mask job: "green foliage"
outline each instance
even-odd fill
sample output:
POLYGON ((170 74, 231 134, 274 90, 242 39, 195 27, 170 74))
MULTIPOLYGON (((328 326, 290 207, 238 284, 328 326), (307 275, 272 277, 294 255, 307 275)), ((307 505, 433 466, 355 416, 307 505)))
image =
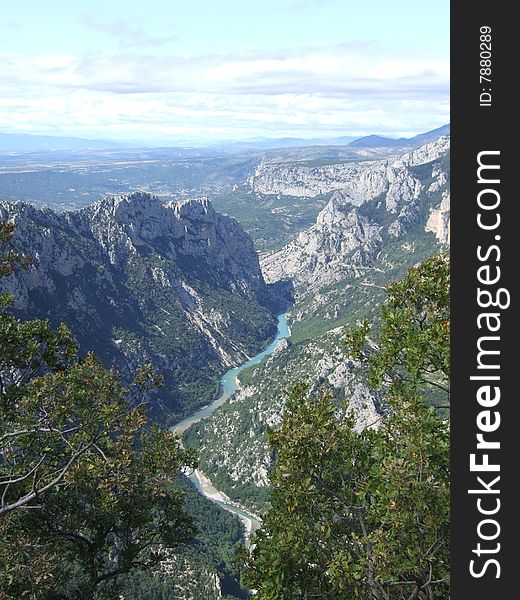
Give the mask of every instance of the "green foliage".
POLYGON ((213 502, 198 493, 188 479, 183 477, 178 479, 176 484, 183 492, 186 498, 185 505, 186 513, 192 518, 197 530, 197 535, 180 551, 199 569, 217 573, 220 579, 222 590, 240 598, 246 595, 239 582, 239 576, 237 572, 236 555, 243 546, 244 530, 239 518, 235 515, 222 509, 213 502))
POLYGON ((449 440, 446 425, 419 402, 409 403, 386 420, 380 430, 368 430, 356 435, 350 418, 338 423, 333 402, 328 394, 309 395, 301 385, 292 391, 282 427, 270 436, 276 455, 276 466, 272 476, 272 504, 255 539, 256 546, 249 560, 245 583, 257 590, 259 599, 339 598, 366 599, 409 598, 417 584, 420 589, 416 598, 446 598, 449 558, 449 440), (436 596, 426 596, 424 590, 433 595, 431 582, 435 580, 436 596))
POLYGON ((292 196, 253 194, 246 188, 240 187, 235 191, 217 195, 211 200, 216 209, 237 219, 255 242, 255 247, 261 252, 272 252, 281 248, 295 237, 302 230, 312 225, 320 211, 327 203, 332 194, 319 195, 314 197, 298 198, 292 196))
POLYGON ((19 254, 11 245, 12 236, 15 230, 15 224, 5 221, 0 223, 0 277, 6 276, 12 273, 17 266, 27 267, 30 263, 30 258, 19 254))
POLYGON ((161 570, 132 572, 120 578, 121 594, 130 600, 158 600, 187 597, 203 600, 212 600, 218 596, 215 587, 217 575, 223 593, 231 594, 232 598, 247 598, 247 592, 240 587, 235 557, 242 545, 243 529, 238 518, 204 497, 197 492, 186 477, 176 477, 174 486, 183 492, 185 499, 185 511, 192 519, 198 531, 190 542, 177 549, 170 557, 167 567, 161 570))
POLYGON ((445 257, 438 256, 413 269, 403 280, 388 286, 389 298, 382 312, 378 346, 364 343, 369 326, 365 323, 348 335, 347 344, 355 357, 366 357, 373 382, 388 383, 387 394, 389 413, 379 424, 379 429, 366 429, 359 434, 354 432, 352 418, 338 419, 335 401, 328 392, 310 393, 306 386, 298 385, 291 391, 281 428, 269 434, 276 460, 271 479, 273 487, 271 506, 254 541, 256 545, 245 561, 245 582, 257 591, 259 600, 292 600, 309 598, 367 600, 429 600, 449 598, 449 425, 425 405, 421 391, 426 384, 443 385, 449 369, 449 345, 445 334, 449 326, 448 265, 445 257))
POLYGON ((364 358, 364 352, 363 352, 366 342, 367 336, 371 328, 370 325, 365 318, 356 328, 349 329, 345 334, 344 344, 348 349, 349 354, 352 359, 359 361, 364 358))
MULTIPOLYGON (((117 371, 107 371, 92 354, 78 361, 75 344, 68 329, 63 325, 55 330, 45 321, 20 322, 10 312, 9 299, 5 297, 0 307, 0 540, 0 573, 2 580, 0 598, 61 599, 113 598, 118 575, 134 568, 158 565, 168 551, 192 538, 194 531, 191 518, 182 511, 183 495, 173 484, 173 476, 184 467, 196 465, 192 452, 182 449, 173 434, 148 426, 145 412, 146 396, 160 381, 148 366, 138 372, 131 386, 124 386, 117 371)), ((2 253, 13 269, 16 265, 13 256, 2 253)), ((12 230, 3 239, 4 245, 10 242, 12 230)))
POLYGON ((406 394, 413 396, 422 390, 434 388, 439 401, 449 401, 450 343, 449 264, 446 255, 434 255, 417 266, 410 269, 407 276, 386 286, 388 298, 383 307, 378 345, 374 347, 366 343, 370 325, 365 321, 358 328, 348 331, 345 341, 346 349, 354 359, 366 358, 369 366, 369 383, 374 387, 386 386, 387 399, 397 398, 399 403, 406 394))

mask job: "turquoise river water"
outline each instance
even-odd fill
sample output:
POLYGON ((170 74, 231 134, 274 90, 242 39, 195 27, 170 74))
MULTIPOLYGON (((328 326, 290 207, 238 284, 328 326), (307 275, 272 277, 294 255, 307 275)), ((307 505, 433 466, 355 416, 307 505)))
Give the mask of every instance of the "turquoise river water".
POLYGON ((173 426, 172 431, 179 435, 192 425, 210 416, 217 408, 225 403, 236 391, 238 387, 238 375, 245 369, 260 363, 264 358, 272 353, 281 339, 290 337, 290 332, 288 327, 286 313, 278 315, 278 326, 276 336, 270 345, 261 352, 241 365, 228 370, 223 376, 220 381, 220 394, 213 402, 201 408, 173 426))
MULTIPOLYGON (((228 370, 220 380, 220 393, 214 401, 198 410, 172 427, 173 432, 180 435, 192 425, 210 416, 218 407, 223 405, 236 391, 238 387, 238 375, 245 369, 259 363, 273 352, 281 339, 290 337, 286 314, 279 314, 277 333, 273 341, 261 352, 241 365, 228 370)), ((248 544, 251 533, 260 527, 261 523, 258 517, 232 502, 221 492, 214 487, 204 473, 197 470, 189 477, 198 491, 224 509, 237 515, 245 525, 246 531, 246 544, 248 544)))

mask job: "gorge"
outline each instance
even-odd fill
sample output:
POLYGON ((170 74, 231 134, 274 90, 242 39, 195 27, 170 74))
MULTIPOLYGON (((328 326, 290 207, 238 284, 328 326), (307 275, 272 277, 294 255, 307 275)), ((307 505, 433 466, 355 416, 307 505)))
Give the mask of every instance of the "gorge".
MULTIPOLYGON (((443 135, 416 149, 381 149, 374 155, 312 159, 312 149, 256 155, 234 174, 232 194, 170 200, 142 192, 106 197, 80 210, 61 212, 23 202, 0 201, 0 220, 10 220, 16 225, 15 246, 35 259, 29 269, 0 280, 0 292, 9 292, 15 297, 14 312, 22 320, 37 317, 67 324, 78 341, 82 355, 93 350, 107 367, 115 366, 127 379, 136 368, 148 363, 164 376, 163 389, 148 399, 153 421, 181 436, 184 444, 197 450, 199 465, 190 480, 205 498, 241 519, 248 536, 258 525, 269 502, 273 455, 266 434, 282 422, 287 391, 298 382, 307 382, 311 391, 326 390, 332 393, 339 417, 353 411, 356 431, 376 426, 384 412, 384 398, 368 386, 362 365, 346 357, 342 347, 346 331, 364 319, 375 320, 389 282, 401 278, 408 268, 447 248, 449 241, 449 137, 443 135)), ((214 582, 211 598, 222 598, 219 581, 225 581, 222 557, 215 558, 213 541, 211 567, 204 563, 203 573, 214 582)), ((193 578, 193 557, 183 556, 177 563, 193 578)), ((184 480, 187 503, 195 506, 194 491, 184 480)), ((201 513, 216 521, 207 504, 198 504, 201 513)))
MULTIPOLYGON (((211 416, 217 408, 230 401, 239 387, 239 381, 238 377, 241 371, 258 364, 265 358, 271 355, 276 349, 280 340, 290 338, 290 333, 287 323, 287 315, 283 313, 278 316, 278 325, 276 337, 263 351, 248 360, 238 367, 234 367, 225 373, 220 381, 219 393, 214 401, 198 410, 170 428, 172 432, 180 436, 191 426, 211 416)), ((260 517, 251 513, 230 499, 227 495, 215 488, 210 479, 200 470, 196 469, 189 477, 199 493, 213 501, 225 510, 237 515, 244 524, 246 547, 249 543, 251 534, 260 527, 261 523, 260 517)))

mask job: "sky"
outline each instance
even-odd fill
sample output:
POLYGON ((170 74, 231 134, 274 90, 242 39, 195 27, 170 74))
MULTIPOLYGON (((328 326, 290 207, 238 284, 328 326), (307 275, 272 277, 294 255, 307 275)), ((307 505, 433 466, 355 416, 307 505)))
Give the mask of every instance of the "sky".
POLYGON ((424 132, 449 122, 449 0, 400 0, 224 0, 83 0, 79 2, 51 0, 26 0, 22 3, 3 3, 0 19, 0 132, 71 136, 102 139, 136 140, 151 143, 182 143, 281 137, 326 137, 377 134, 400 136, 424 132))

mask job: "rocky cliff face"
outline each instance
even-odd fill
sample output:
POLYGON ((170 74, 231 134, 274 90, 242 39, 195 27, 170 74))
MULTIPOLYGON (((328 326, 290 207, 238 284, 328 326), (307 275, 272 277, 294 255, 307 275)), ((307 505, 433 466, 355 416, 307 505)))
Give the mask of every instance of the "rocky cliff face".
POLYGON ((263 259, 262 266, 266 278, 271 281, 277 281, 281 279, 291 279, 297 288, 301 286, 314 290, 328 283, 332 283, 342 278, 346 272, 353 272, 375 257, 382 242, 382 227, 376 223, 372 222, 355 208, 348 204, 340 193, 336 192, 326 207, 319 215, 315 225, 299 234, 296 240, 277 253, 263 259))
POLYGON ((316 166, 308 163, 263 161, 256 167, 254 174, 247 179, 246 183, 255 192, 263 194, 276 194, 299 197, 311 197, 339 190, 347 190, 353 204, 362 203, 388 190, 388 187, 403 167, 411 167, 434 161, 449 150, 449 136, 444 136, 432 142, 394 158, 377 161, 361 161, 343 162, 316 166))
POLYGON ((320 213, 315 224, 298 235, 296 239, 280 251, 264 258, 262 268, 267 281, 275 281, 285 278, 292 279, 299 293, 312 292, 352 275, 360 275, 376 258, 387 241, 401 239, 418 223, 429 231, 433 231, 441 243, 448 242, 449 214, 448 172, 445 162, 449 147, 449 138, 443 137, 438 140, 394 159, 343 167, 337 170, 335 184, 337 188, 329 202, 320 213))
POLYGON ((441 201, 437 208, 431 210, 426 226, 426 230, 431 231, 436 237, 439 242, 446 245, 450 243, 450 192, 444 190, 441 201))
POLYGON ((164 374, 167 391, 157 399, 156 414, 178 414, 207 401, 213 393, 219 373, 257 351, 276 329, 275 302, 262 276, 252 241, 235 220, 218 214, 206 199, 164 203, 149 194, 138 193, 125 196, 103 199, 91 206, 74 212, 58 213, 21 203, 0 203, 0 219, 8 219, 17 224, 16 247, 35 258, 34 265, 2 281, 2 289, 14 294, 16 311, 23 318, 49 318, 53 323, 66 322, 77 337, 83 351, 94 350, 108 364, 113 364, 127 373, 147 361, 164 374))

